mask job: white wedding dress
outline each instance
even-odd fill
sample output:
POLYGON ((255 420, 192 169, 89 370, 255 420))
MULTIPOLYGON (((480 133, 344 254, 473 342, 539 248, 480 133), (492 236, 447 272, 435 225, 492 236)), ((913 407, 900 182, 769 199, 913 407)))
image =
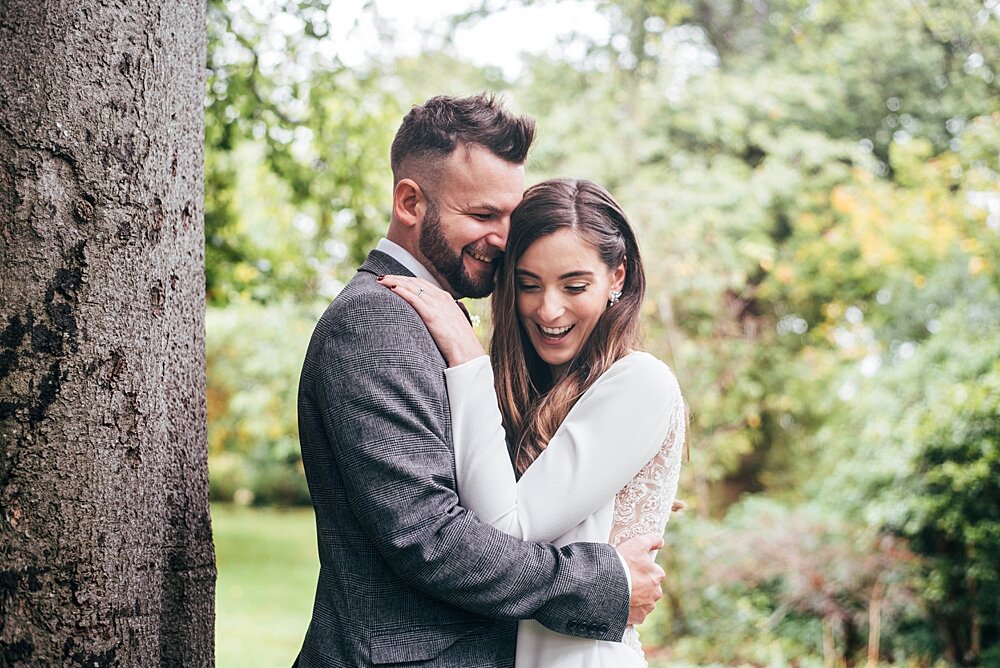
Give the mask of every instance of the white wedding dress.
MULTIPOLYGON (((633 352, 614 363, 578 400, 545 449, 518 480, 514 478, 494 388, 492 368, 486 355, 446 370, 456 458, 457 483, 461 504, 492 525, 523 540, 552 542, 559 547, 573 542, 608 542, 615 546, 637 534, 662 534, 677 490, 686 421, 684 404, 675 376, 665 364, 646 352, 633 352)), ((559 634, 530 619, 518 623, 516 668, 630 668, 647 666, 637 632, 628 626, 622 642, 607 642, 559 634)))

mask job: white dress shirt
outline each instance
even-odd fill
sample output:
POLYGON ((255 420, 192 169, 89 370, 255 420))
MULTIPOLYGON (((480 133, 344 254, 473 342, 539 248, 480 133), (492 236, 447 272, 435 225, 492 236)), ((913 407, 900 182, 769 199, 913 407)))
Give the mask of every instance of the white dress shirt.
POLYGON ((444 289, 436 278, 411 254, 401 246, 385 238, 381 238, 377 244, 375 249, 388 255, 404 266, 415 276, 426 280, 436 287, 444 289))

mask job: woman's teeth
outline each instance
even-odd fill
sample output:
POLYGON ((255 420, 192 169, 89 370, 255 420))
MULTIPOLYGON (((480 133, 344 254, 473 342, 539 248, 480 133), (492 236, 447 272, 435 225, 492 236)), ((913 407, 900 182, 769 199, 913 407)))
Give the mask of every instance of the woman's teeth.
POLYGON ((540 329, 545 336, 556 338, 568 333, 572 329, 574 325, 570 325, 561 327, 546 327, 539 325, 540 329))

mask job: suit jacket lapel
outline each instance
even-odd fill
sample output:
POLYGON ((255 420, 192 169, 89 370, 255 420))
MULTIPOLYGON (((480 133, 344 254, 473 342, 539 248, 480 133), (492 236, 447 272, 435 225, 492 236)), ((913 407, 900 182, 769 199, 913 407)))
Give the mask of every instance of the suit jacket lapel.
POLYGON ((377 250, 371 250, 364 263, 358 270, 378 276, 379 275, 393 274, 397 275, 414 276, 414 274, 403 265, 389 255, 377 250))

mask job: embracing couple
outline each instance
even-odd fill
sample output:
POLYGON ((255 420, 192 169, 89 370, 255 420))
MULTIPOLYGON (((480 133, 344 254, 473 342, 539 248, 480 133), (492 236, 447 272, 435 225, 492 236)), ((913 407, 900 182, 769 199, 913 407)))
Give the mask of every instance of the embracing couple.
POLYGON ((664 572, 653 561, 676 493, 685 424, 684 402, 670 368, 636 347, 645 280, 635 236, 619 206, 605 190, 588 181, 550 180, 524 190, 524 162, 535 131, 531 119, 512 116, 491 96, 436 97, 408 112, 392 143, 393 201, 388 232, 318 323, 306 354, 297 401, 302 455, 316 516, 321 567, 312 616, 296 665, 300 668, 411 666, 555 668, 646 666, 634 627, 653 609, 664 572), (486 296, 492 292, 493 334, 487 357, 458 298, 486 296))

